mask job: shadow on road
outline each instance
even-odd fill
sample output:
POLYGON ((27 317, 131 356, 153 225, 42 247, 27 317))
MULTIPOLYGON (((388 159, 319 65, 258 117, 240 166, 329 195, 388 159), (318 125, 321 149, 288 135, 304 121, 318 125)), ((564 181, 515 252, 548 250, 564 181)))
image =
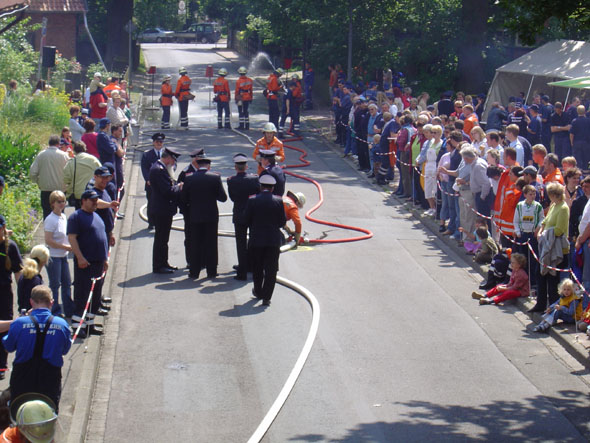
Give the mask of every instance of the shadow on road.
POLYGON ((256 315, 264 312, 266 307, 259 306, 255 306, 260 300, 252 298, 241 305, 236 305, 231 309, 219 312, 219 316, 230 317, 239 317, 251 315, 256 315))
MULTIPOLYGON (((396 406, 405 408, 396 422, 386 422, 362 423, 351 429, 341 438, 332 438, 319 434, 296 435, 290 441, 322 442, 401 441, 425 441, 433 439, 437 441, 520 441, 537 442, 557 440, 562 441, 579 441, 583 439, 574 436, 568 437, 556 418, 554 407, 559 409, 576 410, 587 418, 588 411, 584 411, 584 403, 588 393, 571 391, 560 391, 562 398, 538 396, 526 399, 522 402, 508 401, 495 401, 477 406, 445 405, 422 401, 395 403, 396 406)), ((578 430, 587 437, 589 429, 585 424, 581 430, 578 422, 578 430)))

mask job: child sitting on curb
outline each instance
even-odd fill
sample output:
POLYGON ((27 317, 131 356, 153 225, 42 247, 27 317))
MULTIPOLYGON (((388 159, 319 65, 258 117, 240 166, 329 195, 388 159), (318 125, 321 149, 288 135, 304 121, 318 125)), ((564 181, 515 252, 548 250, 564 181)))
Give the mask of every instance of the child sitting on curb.
POLYGON ((512 253, 510 261, 512 269, 512 273, 508 284, 501 284, 496 286, 485 294, 474 292, 472 294, 472 299, 479 299, 480 306, 493 303, 496 304, 519 297, 528 297, 529 293, 529 283, 528 276, 525 270, 526 262, 526 257, 518 253, 512 253))
POLYGON ((560 318, 565 323, 574 324, 577 320, 582 318, 582 310, 581 297, 575 291, 575 286, 573 281, 569 278, 564 280, 559 284, 558 291, 560 295, 559 300, 552 304, 545 312, 542 317, 543 320, 533 329, 533 332, 546 332, 552 326, 556 324, 560 318))
POLYGON ((480 239, 481 247, 474 257, 474 261, 478 263, 483 264, 491 263, 492 259, 498 252, 498 247, 494 239, 490 236, 488 231, 487 226, 481 226, 476 229, 476 234, 480 239))
MULTIPOLYGON (((466 250, 468 255, 475 255, 481 247, 481 240, 476 230, 480 227, 485 227, 487 232, 487 223, 486 219, 482 217, 478 217, 475 221, 475 229, 473 233, 467 232, 461 227, 458 228, 459 232, 463 233, 465 236, 464 247, 466 250)), ((491 262, 491 256, 490 259, 491 262)))

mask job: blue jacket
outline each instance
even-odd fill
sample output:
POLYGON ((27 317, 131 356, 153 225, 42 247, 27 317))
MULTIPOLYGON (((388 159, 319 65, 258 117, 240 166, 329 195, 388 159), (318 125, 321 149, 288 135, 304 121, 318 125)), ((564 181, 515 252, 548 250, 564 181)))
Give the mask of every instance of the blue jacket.
MULTIPOLYGON (((9 352, 16 351, 14 363, 22 363, 26 362, 32 358, 37 337, 34 324, 30 316, 24 316, 16 319, 11 325, 8 334, 2 339, 5 350, 9 352)), ((71 346, 70 336, 71 332, 68 323, 60 317, 54 317, 46 336, 43 352, 43 359, 47 360, 51 365, 58 367, 63 367, 63 355, 67 354, 71 346)), ((50 310, 46 308, 40 308, 32 311, 30 315, 35 317, 39 324, 40 330, 43 331, 46 322, 51 314, 50 310)))

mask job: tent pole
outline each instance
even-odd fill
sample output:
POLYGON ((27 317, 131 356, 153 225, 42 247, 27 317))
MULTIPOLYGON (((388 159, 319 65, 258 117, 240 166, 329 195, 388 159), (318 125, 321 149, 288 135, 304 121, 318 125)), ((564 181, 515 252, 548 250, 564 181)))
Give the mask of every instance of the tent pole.
POLYGON ((532 75, 531 81, 529 86, 525 100, 525 105, 527 104, 530 93, 533 83, 535 77, 536 76, 532 75))
POLYGON ((563 109, 566 109, 569 97, 569 96, 571 89, 572 88, 568 88, 568 90, 566 96, 565 103, 563 105, 563 109))
POLYGON ((482 113, 482 121, 481 123, 487 124, 487 120, 488 112, 487 113, 488 104, 490 97, 490 91, 492 91, 498 75, 497 70, 494 75, 494 77, 490 85, 490 87, 486 96, 486 99, 484 105, 484 109, 482 113))

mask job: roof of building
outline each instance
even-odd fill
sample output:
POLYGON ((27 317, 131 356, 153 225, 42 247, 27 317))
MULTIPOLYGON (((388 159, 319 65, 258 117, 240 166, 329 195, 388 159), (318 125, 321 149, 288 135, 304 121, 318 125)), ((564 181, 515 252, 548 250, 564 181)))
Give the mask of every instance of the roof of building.
POLYGON ((28 10, 29 13, 34 12, 85 12, 85 4, 84 0, 29 0, 30 6, 28 10))
POLYGON ((20 8, 26 5, 27 1, 25 0, 0 0, 0 13, 6 13, 11 12, 20 8))

